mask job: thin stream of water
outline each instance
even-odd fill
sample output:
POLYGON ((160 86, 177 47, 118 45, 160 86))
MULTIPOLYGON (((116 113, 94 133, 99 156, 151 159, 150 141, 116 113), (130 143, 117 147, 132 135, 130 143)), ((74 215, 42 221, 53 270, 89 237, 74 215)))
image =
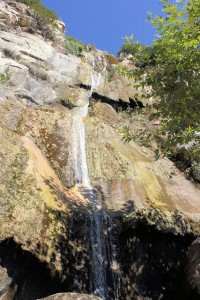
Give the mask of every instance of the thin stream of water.
MULTIPOLYGON (((116 277, 112 270, 114 271, 114 265, 117 265, 116 260, 116 251, 110 229, 111 227, 111 218, 104 212, 102 207, 94 193, 90 183, 87 163, 85 143, 85 127, 82 119, 87 116, 88 112, 89 101, 94 89, 100 84, 102 73, 91 72, 91 90, 86 93, 86 104, 82 107, 76 109, 73 119, 73 142, 74 160, 75 182, 82 185, 90 191, 90 198, 89 200, 92 206, 92 212, 90 220, 90 231, 91 253, 91 292, 105 300, 108 300, 108 290, 106 274, 107 265, 109 264, 113 283, 113 288, 116 289, 116 296, 112 299, 119 300, 116 284, 116 277), (105 220, 105 215, 106 217, 106 223, 105 220), (107 231, 105 235, 105 230, 107 231)), ((106 67, 105 62, 105 58, 104 59, 102 72, 103 73, 106 67)), ((79 99, 81 103, 85 99, 79 99)))

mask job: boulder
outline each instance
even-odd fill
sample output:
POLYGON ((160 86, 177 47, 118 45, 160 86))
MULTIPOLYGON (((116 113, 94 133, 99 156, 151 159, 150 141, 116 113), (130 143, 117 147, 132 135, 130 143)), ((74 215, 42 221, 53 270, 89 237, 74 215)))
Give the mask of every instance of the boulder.
POLYGON ((60 293, 58 294, 52 295, 48 297, 40 299, 41 300, 100 300, 103 298, 96 297, 98 296, 84 294, 72 293, 60 293))

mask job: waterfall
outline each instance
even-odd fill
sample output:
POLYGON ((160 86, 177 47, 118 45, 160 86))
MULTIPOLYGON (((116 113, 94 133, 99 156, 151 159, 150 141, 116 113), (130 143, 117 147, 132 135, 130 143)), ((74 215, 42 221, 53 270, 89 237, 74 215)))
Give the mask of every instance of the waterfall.
MULTIPOLYGON (((78 183, 82 184, 90 188, 90 183, 87 164, 85 145, 85 127, 83 122, 83 118, 87 116, 88 112, 89 100, 91 96, 94 89, 100 84, 101 74, 101 73, 97 74, 93 73, 91 73, 91 90, 86 93, 86 104, 82 107, 78 107, 78 110, 76 107, 75 113, 73 117, 73 140, 74 162, 75 179, 76 183, 78 183)), ((84 102, 83 101, 85 100, 80 98, 78 103, 84 102)))
POLYGON ((102 73, 106 70, 105 58, 103 55, 103 68, 101 73, 94 72, 95 64, 93 67, 93 71, 91 74, 91 90, 86 92, 85 99, 81 98, 79 99, 78 103, 86 102, 84 106, 76 108, 73 118, 73 141, 74 161, 75 183, 80 185, 87 190, 88 197, 92 208, 92 212, 90 218, 90 231, 89 229, 91 248, 91 275, 90 286, 91 292, 103 299, 108 300, 108 286, 106 277, 108 266, 110 270, 113 289, 116 289, 114 298, 115 300, 119 299, 116 284, 117 281, 115 277, 114 271, 116 271, 117 262, 116 261, 116 250, 115 248, 111 230, 111 219, 103 208, 95 194, 91 185, 88 170, 85 145, 85 127, 82 119, 87 116, 88 112, 89 101, 94 89, 100 84, 102 73))
POLYGON ((87 116, 88 111, 89 101, 83 107, 79 108, 73 118, 73 141, 74 161, 75 181, 88 187, 90 187, 90 182, 88 172, 87 162, 86 158, 85 141, 85 129, 83 121, 83 118, 87 116))

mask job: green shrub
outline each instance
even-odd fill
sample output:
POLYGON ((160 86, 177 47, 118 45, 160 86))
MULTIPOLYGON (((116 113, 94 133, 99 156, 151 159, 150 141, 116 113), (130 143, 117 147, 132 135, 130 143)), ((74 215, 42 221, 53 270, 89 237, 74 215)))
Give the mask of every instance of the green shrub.
POLYGON ((4 84, 8 79, 6 75, 7 74, 1 73, 0 74, 0 84, 4 84))
POLYGON ((64 42, 64 44, 66 48, 69 52, 70 53, 74 55, 78 55, 77 56, 81 54, 84 49, 85 51, 85 45, 80 41, 79 41, 73 37, 67 37, 64 42))
POLYGON ((130 55, 129 54, 133 55, 134 59, 135 66, 139 68, 144 68, 148 66, 155 66, 156 64, 156 48, 154 45, 150 46, 147 46, 136 41, 137 42, 132 42, 128 41, 123 45, 118 53, 119 56, 122 53, 126 54, 130 55), (141 56, 144 59, 142 60, 141 61, 141 56))
POLYGON ((33 8, 38 15, 42 18, 46 20, 49 20, 53 21, 57 19, 58 19, 58 17, 56 13, 55 13, 51 10, 45 7, 40 1, 41 0, 17 0, 17 2, 19 2, 23 3, 27 5, 31 8, 33 8))
POLYGON ((200 182, 200 161, 199 163, 194 161, 193 163, 192 161, 192 168, 191 168, 193 179, 194 177, 195 181, 200 182))
POLYGON ((119 56, 121 53, 129 54, 132 54, 133 56, 139 52, 141 52, 146 46, 142 44, 141 44, 138 42, 133 42, 127 41, 129 42, 125 42, 122 46, 119 52, 118 53, 119 56))
POLYGON ((7 82, 10 78, 10 71, 9 67, 7 67, 4 72, 5 73, 0 73, 0 84, 3 84, 7 82))

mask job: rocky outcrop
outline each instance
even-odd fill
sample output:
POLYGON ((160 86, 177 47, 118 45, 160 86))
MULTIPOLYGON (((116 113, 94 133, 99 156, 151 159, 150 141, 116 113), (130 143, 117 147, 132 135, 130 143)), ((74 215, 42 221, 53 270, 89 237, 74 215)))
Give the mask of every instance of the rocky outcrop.
MULTIPOLYGON (((179 299, 177 288, 178 283, 171 274, 177 274, 181 287, 186 283, 182 277, 188 246, 200 230, 200 187, 185 179, 182 173, 166 158, 155 161, 150 150, 140 147, 135 142, 125 143, 121 140, 120 129, 129 122, 134 126, 144 126, 132 109, 127 113, 124 109, 146 104, 135 98, 134 89, 127 86, 128 81, 116 72, 112 64, 108 65, 104 53, 98 50, 85 52, 79 57, 67 54, 61 40, 57 46, 50 40, 44 37, 37 31, 31 34, 26 29, 26 20, 21 19, 20 10, 26 10, 26 6, 10 1, 0 3, 0 14, 2 24, 6 25, 9 19, 9 31, 2 26, 0 33, 0 133, 1 146, 0 151, 0 239, 3 243, 0 258, 5 257, 4 262, 9 274, 11 269, 6 254, 7 242, 14 257, 22 256, 22 248, 25 258, 32 253, 38 264, 43 262, 55 278, 55 289, 51 291, 47 289, 40 298, 56 292, 72 292, 91 293, 89 281, 91 256, 88 225, 91 221, 91 204, 89 200, 91 192, 86 186, 76 183, 74 167, 74 151, 73 120, 78 108, 85 105, 92 85, 92 76, 99 79, 99 84, 91 91, 89 113, 85 120, 87 161, 93 194, 101 205, 103 212, 103 222, 107 223, 107 237, 109 231, 113 231, 119 251, 118 256, 120 263, 111 266, 121 279, 116 289, 119 293, 118 299, 143 299, 143 295, 149 299, 161 299, 163 285, 165 290, 165 296, 171 295, 171 299, 179 299), (145 276, 145 285, 148 286, 148 278, 155 274, 154 284, 161 272, 163 276, 153 288, 143 286, 143 276, 145 276), (159 245, 159 253, 155 254, 157 246, 157 237, 162 241, 159 245), (64 287, 56 282, 63 280, 64 287), (21 250, 15 251, 18 244, 21 250), (144 231, 151 237, 145 236, 144 231)), ((26 272, 23 266, 23 275, 12 274, 19 287, 18 298, 22 300, 25 294, 32 300, 36 299, 36 295, 26 294, 26 272)), ((75 299, 69 295, 59 295, 60 299, 75 299)), ((188 290, 183 299, 191 299, 191 294, 188 290)), ((34 287, 35 292, 38 287, 38 282, 34 287)), ((49 274, 43 277, 50 280, 49 274)), ((53 296, 46 299, 57 299, 53 296)), ((110 298, 114 299, 112 291, 110 298)), ((36 282, 31 278, 29 282, 36 282)))
MULTIPOLYGON (((107 62, 101 51, 83 52, 82 57, 76 57, 69 54, 62 54, 67 51, 58 40, 56 46, 51 40, 46 40, 37 32, 33 34, 28 33, 19 22, 21 11, 25 12, 26 8, 23 4, 12 2, 4 3, 3 0, 0 4, 1 19, 6 28, 8 19, 12 19, 10 32, 2 30, 0 33, 0 47, 1 51, 0 68, 0 72, 3 74, 8 67, 11 74, 12 90, 12 94, 19 96, 25 101, 30 100, 37 104, 42 104, 56 102, 63 100, 68 100, 75 104, 81 92, 81 87, 90 85, 91 81, 90 74, 95 64, 97 73, 101 65, 107 62), (15 26, 11 26, 14 21, 15 26)), ((106 69, 99 85, 95 92, 99 95, 106 97, 118 102, 119 100, 130 103, 130 99, 134 99, 135 89, 128 87, 128 80, 115 72, 114 65, 107 64, 106 69)), ((60 27, 60 23, 54 27, 54 33, 57 37, 57 31, 60 27)), ((61 32, 63 32, 63 24, 62 27, 61 32)))
MULTIPOLYGON (((192 220, 193 226, 199 219, 199 190, 197 186, 193 186, 174 166, 167 158, 162 159, 155 161, 152 154, 149 150, 139 147, 133 142, 125 144, 121 139, 116 129, 123 120, 114 112, 109 111, 110 120, 106 115, 107 107, 102 104, 101 111, 105 111, 103 118, 99 109, 92 111, 92 116, 86 120, 86 125, 88 141, 87 145, 88 161, 89 169, 91 177, 94 178, 93 186, 102 187, 102 193, 107 206, 110 210, 119 211, 126 210, 126 218, 131 219, 138 209, 139 216, 141 211, 146 211, 147 215, 155 210, 157 215, 165 223, 164 227, 177 233, 190 232, 191 228, 186 219, 192 220), (178 230, 179 224, 182 229, 178 230), (176 222, 179 218, 180 222, 176 222), (132 211, 134 207, 134 214, 132 211), (178 218, 179 212, 181 214, 178 218)), ((142 212, 141 218, 145 217, 142 212)), ((152 221, 155 217, 156 216, 152 216, 152 221)), ((151 224, 151 220, 147 217, 151 224)), ((157 222, 162 226, 161 222, 157 222)))

